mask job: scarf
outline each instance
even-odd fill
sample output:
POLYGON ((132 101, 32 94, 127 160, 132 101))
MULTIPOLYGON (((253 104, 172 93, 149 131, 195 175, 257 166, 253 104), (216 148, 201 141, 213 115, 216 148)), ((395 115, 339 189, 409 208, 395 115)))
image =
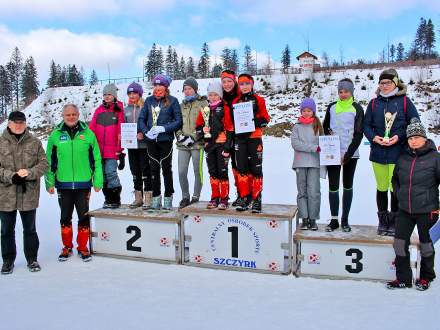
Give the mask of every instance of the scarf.
POLYGON ((189 96, 185 96, 184 99, 185 102, 191 102, 195 100, 198 96, 198 94, 196 94, 189 96))
POLYGON ((336 108, 335 110, 336 114, 347 112, 351 109, 353 102, 353 97, 351 97, 345 100, 338 99, 336 104, 336 108))
POLYGON ((209 105, 212 111, 214 109, 222 103, 222 102, 221 98, 219 101, 214 102, 210 102, 209 105))
POLYGON ((381 96, 386 98, 389 97, 396 95, 398 93, 399 89, 397 86, 394 90, 387 94, 385 94, 381 92, 380 93, 381 96))
POLYGON ((314 120, 315 122, 315 117, 306 118, 302 116, 299 117, 299 122, 302 124, 308 125, 313 124, 314 120))

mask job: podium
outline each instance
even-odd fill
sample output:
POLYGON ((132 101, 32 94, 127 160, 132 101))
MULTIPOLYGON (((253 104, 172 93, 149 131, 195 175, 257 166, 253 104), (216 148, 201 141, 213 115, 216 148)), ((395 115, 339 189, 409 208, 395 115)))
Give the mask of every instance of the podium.
POLYGON ((152 212, 143 210, 141 208, 131 209, 126 205, 122 205, 119 209, 100 209, 89 212, 92 218, 91 225, 90 251, 94 254, 108 256, 158 262, 173 263, 180 263, 182 254, 181 243, 180 216, 176 210, 152 212))
POLYGON ((233 207, 226 210, 213 209, 208 211, 206 202, 198 202, 178 211, 183 215, 182 224, 184 235, 184 256, 183 263, 192 266, 278 274, 289 274, 291 270, 291 261, 293 257, 292 225, 297 209, 295 205, 282 205, 264 204, 262 213, 256 214, 249 211, 237 212, 233 207))
MULTIPOLYGON (((303 275, 328 278, 345 279, 390 280, 395 279, 395 268, 394 263, 395 255, 393 247, 393 237, 377 235, 377 227, 369 226, 353 225, 350 233, 343 232, 339 229, 333 232, 325 232, 324 225, 319 225, 319 231, 303 231, 297 229, 294 236, 294 246, 296 258, 293 267, 293 273, 298 276, 303 275)), ((416 278, 418 274, 420 265, 420 255, 417 236, 413 234, 410 247, 411 265, 416 278)))

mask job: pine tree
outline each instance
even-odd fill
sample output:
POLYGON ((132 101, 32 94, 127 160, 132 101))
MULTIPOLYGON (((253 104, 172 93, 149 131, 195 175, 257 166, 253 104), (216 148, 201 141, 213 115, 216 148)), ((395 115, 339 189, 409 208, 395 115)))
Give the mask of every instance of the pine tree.
POLYGON ((255 74, 256 67, 255 64, 252 54, 251 48, 249 45, 245 45, 244 50, 244 59, 243 70, 247 73, 252 75, 255 74))
POLYGON ((412 60, 416 60, 424 57, 425 34, 426 28, 426 21, 423 17, 421 18, 420 19, 420 23, 417 29, 415 39, 414 39, 412 48, 409 52, 409 53, 408 57, 412 60))
POLYGON ((58 82, 57 86, 68 86, 67 75, 67 69, 64 65, 61 69, 61 67, 60 65, 58 69, 57 67, 57 71, 59 68, 59 73, 58 82))
POLYGON ((6 69, 3 65, 0 65, 0 119, 6 119, 7 115, 8 104, 9 105, 10 105, 12 100, 12 88, 9 79, 8 73, 6 69))
POLYGON ((155 75, 156 74, 163 73, 164 69, 164 59, 162 47, 161 49, 160 47, 156 49, 155 65, 156 71, 155 75))
POLYGON ((390 47, 389 53, 390 51, 390 56, 391 62, 394 62, 395 55, 396 51, 396 49, 394 45, 393 43, 390 47))
POLYGON ((231 55, 231 68, 229 68, 235 72, 238 72, 239 70, 239 60, 238 53, 236 49, 233 49, 231 55))
POLYGON ((192 57, 189 57, 188 60, 186 68, 186 72, 185 76, 188 77, 193 76, 191 77, 197 78, 197 75, 195 71, 195 66, 194 61, 192 57))
POLYGON ((428 58, 432 58, 433 56, 433 50, 435 47, 435 43, 436 41, 434 24, 433 24, 431 19, 429 19, 426 26, 425 33, 425 44, 426 54, 428 58))
POLYGON ((48 78, 47 82, 47 86, 50 88, 56 87, 59 81, 59 75, 58 68, 53 59, 52 60, 50 66, 49 78, 48 78))
POLYGON ((71 65, 69 63, 67 70, 67 78, 68 86, 80 86, 81 83, 79 73, 77 69, 75 64, 71 65))
POLYGON ((158 48, 154 42, 147 57, 147 61, 144 68, 146 77, 150 80, 156 75, 162 72, 163 70, 163 55, 162 50, 159 46, 158 48))
POLYGON ((208 44, 205 42, 202 47, 202 51, 200 59, 198 65, 198 71, 200 78, 207 78, 209 77, 210 69, 210 60, 208 44))
POLYGON ((282 57, 281 60, 283 73, 288 73, 289 68, 291 63, 291 53, 288 45, 286 45, 286 46, 282 53, 282 57))
POLYGON ((89 80, 89 84, 92 85, 90 86, 98 84, 98 77, 96 71, 93 69, 90 76, 89 80))
POLYGON ((179 62, 179 75, 180 79, 185 79, 186 77, 185 78, 186 72, 186 65, 184 57, 182 56, 179 62))
POLYGON ((39 94, 39 90, 38 86, 39 84, 37 78, 37 72, 34 60, 31 55, 25 62, 21 79, 21 95, 23 99, 25 106, 29 105, 33 100, 37 98, 39 94))
POLYGON ((18 110, 19 108, 20 84, 23 66, 23 62, 20 51, 16 46, 12 54, 9 62, 7 63, 6 68, 8 72, 9 79, 11 86, 13 95, 15 102, 15 110, 18 110))
POLYGON ((403 61, 404 59, 404 47, 402 43, 400 42, 399 41, 396 51, 397 51, 396 56, 396 61, 403 61))
MULTIPOLYGON (((224 69, 228 69, 232 70, 231 65, 232 61, 231 50, 227 47, 225 47, 222 51, 221 57, 222 61, 222 65, 224 69)), ((214 67, 213 70, 214 72, 214 67)))
POLYGON ((173 61, 172 59, 173 65, 173 75, 174 79, 183 79, 179 72, 179 61, 177 53, 175 49, 173 49, 173 61))
POLYGON ((80 86, 84 86, 85 84, 85 72, 83 67, 81 65, 78 76, 79 80, 80 86))
POLYGON ((166 50, 165 65, 165 73, 170 77, 174 78, 173 75, 173 70, 174 66, 173 59, 173 51, 171 46, 169 44, 167 51, 166 50))
POLYGON ((218 63, 214 65, 211 73, 211 77, 216 78, 214 77, 219 77, 223 69, 222 65, 218 63))

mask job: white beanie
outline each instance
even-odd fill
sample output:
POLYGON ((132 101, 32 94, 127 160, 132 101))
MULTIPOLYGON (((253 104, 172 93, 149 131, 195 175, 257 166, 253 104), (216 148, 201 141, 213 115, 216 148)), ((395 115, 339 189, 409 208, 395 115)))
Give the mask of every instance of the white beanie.
POLYGON ((211 82, 208 84, 207 91, 208 95, 210 92, 214 92, 220 96, 220 98, 223 98, 223 90, 222 86, 220 82, 214 81, 216 82, 211 82))

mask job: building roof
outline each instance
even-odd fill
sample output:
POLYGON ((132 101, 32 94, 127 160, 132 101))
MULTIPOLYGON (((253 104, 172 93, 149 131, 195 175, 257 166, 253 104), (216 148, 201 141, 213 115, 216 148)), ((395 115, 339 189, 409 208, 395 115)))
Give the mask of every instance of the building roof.
POLYGON ((309 57, 313 57, 316 61, 318 58, 316 56, 307 51, 305 52, 304 52, 296 57, 297 60, 300 60, 302 58, 309 57))

